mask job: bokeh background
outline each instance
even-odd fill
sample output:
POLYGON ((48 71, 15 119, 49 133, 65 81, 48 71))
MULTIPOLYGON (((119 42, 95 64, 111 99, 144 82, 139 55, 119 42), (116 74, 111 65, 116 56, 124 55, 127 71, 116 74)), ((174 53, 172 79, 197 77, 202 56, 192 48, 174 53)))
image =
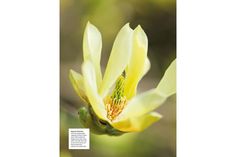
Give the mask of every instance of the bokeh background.
POLYGON ((141 92, 156 87, 160 79, 171 62, 176 56, 176 0, 60 0, 60 145, 61 157, 148 157, 176 157, 176 96, 172 96, 162 106, 157 109, 164 117, 159 121, 144 131, 139 133, 131 133, 123 135, 119 137, 112 137, 105 135, 95 135, 91 134, 91 141, 90 150, 68 150, 68 128, 72 128, 81 127, 77 114, 78 110, 83 104, 72 88, 68 78, 69 69, 73 69, 81 73, 82 53, 82 44, 83 32, 88 20, 101 31, 103 43, 101 64, 103 72, 105 68, 114 39, 121 27, 129 21, 131 28, 135 28, 139 23, 146 33, 149 41, 148 56, 151 62, 151 69, 139 84, 138 91, 141 92))

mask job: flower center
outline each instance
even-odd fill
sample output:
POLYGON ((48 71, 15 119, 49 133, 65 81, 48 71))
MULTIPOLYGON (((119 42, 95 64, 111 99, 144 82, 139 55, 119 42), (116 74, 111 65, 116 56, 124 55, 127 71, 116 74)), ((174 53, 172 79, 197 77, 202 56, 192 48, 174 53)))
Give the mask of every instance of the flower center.
POLYGON ((125 96, 124 95, 124 84, 125 80, 124 76, 120 76, 117 81, 114 89, 112 95, 106 98, 105 101, 106 108, 107 114, 107 118, 111 120, 112 121, 120 114, 126 105, 127 104, 127 100, 125 96))

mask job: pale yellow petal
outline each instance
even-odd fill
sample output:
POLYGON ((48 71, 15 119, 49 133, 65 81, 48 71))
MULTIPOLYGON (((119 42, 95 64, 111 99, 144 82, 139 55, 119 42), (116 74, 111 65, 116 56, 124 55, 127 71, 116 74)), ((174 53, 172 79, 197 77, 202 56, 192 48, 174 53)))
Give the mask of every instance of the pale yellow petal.
POLYGON ((161 95, 165 95, 163 96, 168 97, 176 93, 176 60, 174 60, 170 65, 166 71, 163 77, 158 85, 156 89, 158 91, 156 92, 160 94, 161 95))
POLYGON ((139 117, 136 117, 130 118, 126 120, 113 123, 112 122, 112 126, 121 131, 128 132, 142 131, 148 127, 155 122, 156 122, 162 118, 162 117, 159 113, 155 112, 150 112, 152 113, 149 113, 139 117))
POLYGON ((81 97, 80 98, 86 102, 87 102, 87 98, 85 94, 84 83, 83 84, 83 79, 82 75, 78 73, 71 69, 69 73, 69 78, 72 85, 77 94, 81 97))
POLYGON ((147 91, 140 94, 136 96, 128 102, 127 106, 126 107, 119 116, 118 118, 119 120, 123 120, 128 119, 134 117, 141 116, 148 113, 152 111, 158 107, 164 102, 165 102, 166 98, 161 95, 158 94, 155 89, 153 89, 148 91, 147 91))
POLYGON ((147 69, 145 69, 149 67, 145 67, 147 63, 145 64, 147 56, 148 42, 147 36, 140 26, 139 26, 134 30, 133 41, 133 46, 132 53, 130 61, 128 65, 128 69, 126 72, 126 79, 124 93, 125 91, 125 96, 129 99, 136 95, 137 86, 140 80, 147 69))
POLYGON ((176 65, 176 61, 174 60, 171 64, 166 71, 157 88, 147 91, 136 96, 128 102, 127 106, 119 116, 119 119, 122 120, 127 119, 133 117, 140 116, 144 114, 148 113, 159 107, 162 103, 163 104, 168 97, 176 93, 176 73, 175 69, 176 65))
POLYGON ((151 64, 148 58, 149 57, 146 57, 145 62, 144 69, 142 75, 142 77, 147 74, 147 73, 150 69, 151 68, 151 64))
POLYGON ((115 40, 113 46, 107 65, 102 83, 102 84, 99 91, 100 95, 104 97, 107 93, 110 87, 115 83, 117 79, 122 73, 126 67, 130 59, 132 47, 132 41, 133 31, 129 26, 129 24, 126 24, 126 25, 122 27, 115 40))
POLYGON ((84 79, 84 83, 86 94, 88 98, 89 102, 93 109, 96 115, 101 119, 106 120, 106 112, 105 107, 103 101, 103 100, 98 93, 97 89, 96 78, 95 71, 93 66, 91 62, 89 61, 85 61, 82 66, 82 70, 84 79))
POLYGON ((102 76, 100 64, 101 54, 102 44, 102 40, 101 35, 98 29, 93 25, 89 22, 88 22, 84 33, 83 42, 83 53, 84 59, 85 61, 90 60, 95 68, 96 77, 96 81, 98 86, 100 85, 102 80, 102 76))

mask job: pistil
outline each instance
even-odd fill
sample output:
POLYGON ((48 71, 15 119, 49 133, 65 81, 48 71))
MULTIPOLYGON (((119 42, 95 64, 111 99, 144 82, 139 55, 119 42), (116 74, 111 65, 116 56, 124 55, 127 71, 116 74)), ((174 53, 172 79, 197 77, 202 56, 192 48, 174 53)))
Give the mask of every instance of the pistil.
POLYGON ((127 100, 125 96, 124 95, 124 86, 125 80, 124 76, 120 76, 117 81, 115 87, 111 96, 107 97, 105 101, 107 114, 107 118, 111 120, 112 121, 122 112, 127 103, 127 100))

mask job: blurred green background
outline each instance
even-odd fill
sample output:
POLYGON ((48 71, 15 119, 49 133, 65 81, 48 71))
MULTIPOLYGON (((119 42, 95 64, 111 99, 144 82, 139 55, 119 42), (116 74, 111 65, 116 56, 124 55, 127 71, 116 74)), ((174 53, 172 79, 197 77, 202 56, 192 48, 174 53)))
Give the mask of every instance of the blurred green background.
POLYGON ((139 133, 131 133, 123 135, 119 137, 112 137, 105 135, 95 135, 91 134, 91 141, 90 150, 68 150, 68 128, 74 128, 81 127, 79 123, 77 114, 79 107, 83 106, 81 101, 74 91, 69 81, 68 76, 69 69, 73 69, 81 73, 82 53, 82 43, 83 33, 88 20, 99 29, 102 35, 103 44, 101 65, 103 73, 116 35, 122 26, 129 21, 131 28, 135 28, 139 23, 146 33, 149 41, 148 56, 151 62, 151 69, 139 84, 139 92, 147 90, 156 87, 160 79, 163 75, 167 67, 176 56, 176 0, 60 0, 60 143, 61 157, 151 157, 176 157, 176 98, 174 95, 156 110, 163 115, 162 119, 144 131, 139 133))

